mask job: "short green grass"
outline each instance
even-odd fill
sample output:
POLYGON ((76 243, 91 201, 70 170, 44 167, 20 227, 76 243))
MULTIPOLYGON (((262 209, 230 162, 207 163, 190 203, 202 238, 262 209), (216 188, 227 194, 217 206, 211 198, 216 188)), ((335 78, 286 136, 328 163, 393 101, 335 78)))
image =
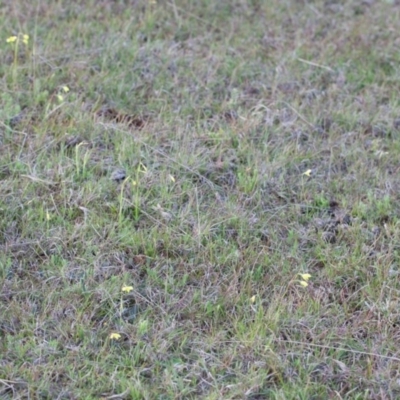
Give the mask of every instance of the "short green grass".
POLYGON ((0 12, 0 252, 0 398, 7 399, 395 399, 400 397, 400 245, 400 46, 400 8, 396 1, 182 1, 20 1, 3 0, 0 12), (299 274, 312 275, 306 283, 299 274))

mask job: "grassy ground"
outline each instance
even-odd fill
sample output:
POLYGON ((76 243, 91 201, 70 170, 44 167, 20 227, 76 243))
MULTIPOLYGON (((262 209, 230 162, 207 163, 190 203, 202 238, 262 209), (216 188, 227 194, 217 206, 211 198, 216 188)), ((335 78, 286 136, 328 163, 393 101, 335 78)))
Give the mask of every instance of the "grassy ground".
POLYGON ((9 399, 400 399, 400 246, 400 40, 400 7, 398 2, 380 1, 182 1, 135 1, 87 0, 83 2, 3 0, 0 14, 0 228, 0 397, 9 399))

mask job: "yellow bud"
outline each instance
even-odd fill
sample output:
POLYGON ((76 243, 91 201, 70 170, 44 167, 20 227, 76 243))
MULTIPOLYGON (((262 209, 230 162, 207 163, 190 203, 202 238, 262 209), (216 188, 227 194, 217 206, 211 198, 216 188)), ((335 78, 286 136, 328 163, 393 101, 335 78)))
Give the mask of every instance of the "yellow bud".
POLYGON ((17 36, 11 36, 5 40, 7 41, 5 42, 9 43, 13 43, 17 41, 17 36))
POLYGON ((311 275, 307 273, 301 274, 301 273, 299 274, 302 279, 307 282, 311 277, 311 275))
POLYGON ((123 291, 121 292, 125 292, 128 293, 132 291, 133 290, 133 286, 123 286, 121 290, 123 291))
POLYGON ((112 340, 119 340, 121 337, 122 336, 118 333, 111 333, 109 337, 112 340))

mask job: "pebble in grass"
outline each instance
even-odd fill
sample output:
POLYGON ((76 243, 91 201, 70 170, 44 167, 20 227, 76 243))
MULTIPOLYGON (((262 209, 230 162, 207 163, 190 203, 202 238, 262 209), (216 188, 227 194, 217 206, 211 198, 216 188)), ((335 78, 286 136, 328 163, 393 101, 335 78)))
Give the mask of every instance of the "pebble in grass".
POLYGON ((126 171, 122 169, 117 169, 112 172, 111 177, 112 180, 118 182, 116 183, 120 183, 123 182, 126 178, 126 171))

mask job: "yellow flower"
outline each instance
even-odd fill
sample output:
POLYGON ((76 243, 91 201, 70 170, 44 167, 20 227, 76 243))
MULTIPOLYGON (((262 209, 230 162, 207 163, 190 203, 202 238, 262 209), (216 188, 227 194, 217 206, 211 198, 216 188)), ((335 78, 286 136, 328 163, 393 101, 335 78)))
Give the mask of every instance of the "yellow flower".
POLYGON ((111 333, 109 337, 112 340, 119 340, 121 337, 122 336, 118 333, 111 333))
POLYGON ((306 287, 308 286, 308 283, 305 281, 301 281, 299 282, 301 286, 306 287))
POLYGON ((65 93, 68 93, 70 90, 68 86, 63 86, 62 89, 65 93))
POLYGON ((29 35, 25 34, 18 34, 18 36, 11 36, 6 39, 7 44, 8 43, 12 43, 19 42, 19 41, 22 36, 22 42, 26 45, 28 44, 29 40, 29 35))
POLYGON ((7 38, 6 41, 8 43, 12 43, 16 42, 18 38, 16 37, 18 36, 11 36, 7 38))
POLYGON ((304 171, 302 175, 304 175, 310 177, 313 171, 311 170, 313 169, 309 169, 305 171, 305 173, 304 171))
POLYGON ((125 292, 128 293, 132 291, 133 290, 133 286, 123 286, 121 290, 123 291, 121 292, 125 292))
POLYGON ((59 102, 61 103, 64 99, 65 98, 61 95, 59 94, 56 96, 59 102))
POLYGON ((254 304, 256 300, 256 296, 254 294, 250 299, 250 301, 253 305, 254 304))
POLYGON ((301 274, 301 273, 299 274, 302 279, 307 282, 311 277, 311 275, 307 273, 301 274))

